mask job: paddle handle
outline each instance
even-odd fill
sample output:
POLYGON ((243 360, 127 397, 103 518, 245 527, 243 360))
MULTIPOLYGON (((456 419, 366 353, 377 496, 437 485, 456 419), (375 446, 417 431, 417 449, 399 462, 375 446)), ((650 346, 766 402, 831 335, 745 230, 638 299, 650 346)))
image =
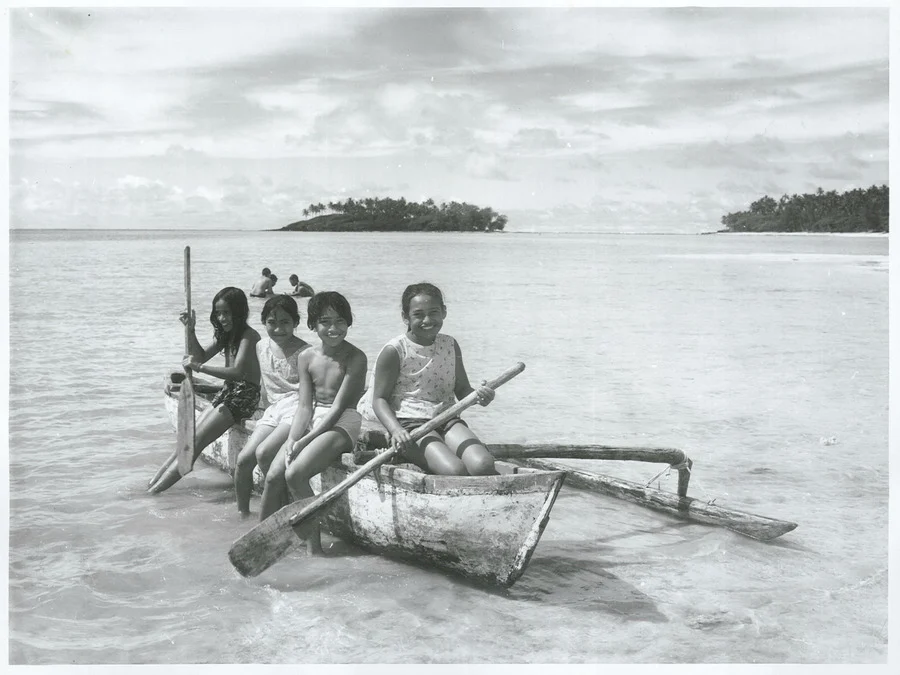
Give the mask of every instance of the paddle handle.
MULTIPOLYGON (((396 451, 393 447, 376 456, 340 483, 320 495, 311 503, 290 519, 291 526, 295 528, 301 525, 313 513, 327 506, 372 471, 392 458, 396 451)), ((417 441, 433 431, 478 401, 477 389, 428 422, 417 428, 411 435, 411 440, 417 441)), ((496 389, 522 372, 525 368, 525 363, 519 362, 485 385, 492 389, 496 389)))
MULTIPOLYGON (((186 246, 184 250, 184 286, 187 317, 185 324, 185 355, 190 354, 190 340, 191 304, 191 273, 190 246, 186 246)), ((185 368, 186 377, 190 379, 192 375, 191 369, 185 368)))
MULTIPOLYGON (((411 441, 417 441, 441 426, 464 410, 476 403, 478 399, 477 390, 476 390, 431 420, 420 426, 411 433, 411 441)), ((492 381, 486 383, 487 388, 495 389, 512 379, 525 370, 525 363, 520 362, 508 369, 492 381)))

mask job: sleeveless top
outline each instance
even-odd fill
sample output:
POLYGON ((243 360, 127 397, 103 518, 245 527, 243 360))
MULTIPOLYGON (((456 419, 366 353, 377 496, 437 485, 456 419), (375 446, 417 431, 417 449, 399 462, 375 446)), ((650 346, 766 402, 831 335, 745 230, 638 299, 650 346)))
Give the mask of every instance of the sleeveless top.
POLYGON ((298 392, 299 382, 299 356, 309 345, 301 347, 287 358, 276 356, 272 348, 271 338, 265 337, 258 342, 256 346, 257 357, 259 362, 264 392, 269 405, 279 401, 289 394, 298 392))
POLYGON ((455 375, 456 357, 453 338, 443 334, 438 334, 434 343, 428 346, 418 345, 404 334, 389 341, 386 345, 396 350, 400 358, 400 369, 394 389, 389 399, 389 403, 397 418, 430 419, 455 403, 455 375))

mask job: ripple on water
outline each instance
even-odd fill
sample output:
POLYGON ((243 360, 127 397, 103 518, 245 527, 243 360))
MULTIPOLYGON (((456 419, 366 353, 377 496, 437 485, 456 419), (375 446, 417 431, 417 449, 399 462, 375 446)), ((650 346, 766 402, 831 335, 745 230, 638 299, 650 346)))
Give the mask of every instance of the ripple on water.
MULTIPOLYGON (((682 448, 693 458, 692 495, 717 499, 717 504, 797 521, 801 526, 773 546, 749 541, 727 531, 679 522, 623 502, 564 488, 527 572, 507 594, 474 589, 441 573, 346 549, 329 559, 307 560, 294 551, 258 579, 243 579, 230 566, 226 550, 249 526, 234 513, 229 479, 199 468, 162 496, 148 497, 144 485, 174 445, 162 405, 160 376, 181 358, 182 251, 187 236, 194 250, 192 293, 199 309, 224 285, 246 285, 246 271, 233 266, 233 247, 279 271, 296 266, 296 240, 285 233, 105 233, 14 235, 10 253, 20 271, 10 279, 10 661, 21 663, 568 662, 884 662, 886 652, 888 504, 888 275, 875 272, 888 240, 526 235, 500 239, 453 236, 303 235, 304 253, 322 279, 345 279, 347 260, 368 284, 352 289, 354 340, 373 360, 386 339, 402 330, 395 304, 411 273, 443 285, 451 310, 445 330, 460 339, 470 376, 487 377, 513 358, 529 366, 489 409, 471 411, 473 427, 499 442, 609 443, 682 448), (46 322, 36 320, 26 298, 54 290, 68 309, 62 331, 35 338, 46 322), (111 293, 79 293, 88 272, 111 293), (380 264, 396 257, 428 261, 416 268, 380 264), (579 324, 561 333, 558 326, 575 315, 579 324), (142 297, 142 312, 132 312, 134 297, 142 297), (440 261, 426 254, 440 245, 440 261)), ((587 461, 581 467, 645 483, 663 467, 587 461)), ((658 481, 673 490, 673 475, 658 481)))

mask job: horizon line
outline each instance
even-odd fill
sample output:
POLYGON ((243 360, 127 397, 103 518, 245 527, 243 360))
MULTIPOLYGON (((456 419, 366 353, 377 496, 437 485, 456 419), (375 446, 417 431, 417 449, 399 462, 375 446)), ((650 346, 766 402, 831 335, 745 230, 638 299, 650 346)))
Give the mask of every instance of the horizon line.
POLYGON ((244 232, 289 232, 297 234, 354 234, 367 233, 390 234, 591 234, 614 235, 657 235, 672 236, 677 235, 692 236, 696 235, 725 234, 729 232, 716 231, 676 232, 652 231, 604 231, 582 230, 505 230, 488 232, 472 231, 455 231, 451 230, 437 231, 419 231, 405 232, 397 230, 391 231, 364 230, 354 231, 336 231, 318 230, 312 231, 273 229, 251 229, 229 228, 224 229, 204 228, 190 228, 186 229, 166 228, 108 228, 72 227, 68 228, 48 227, 9 227, 7 232, 62 232, 66 231, 89 232, 244 232))

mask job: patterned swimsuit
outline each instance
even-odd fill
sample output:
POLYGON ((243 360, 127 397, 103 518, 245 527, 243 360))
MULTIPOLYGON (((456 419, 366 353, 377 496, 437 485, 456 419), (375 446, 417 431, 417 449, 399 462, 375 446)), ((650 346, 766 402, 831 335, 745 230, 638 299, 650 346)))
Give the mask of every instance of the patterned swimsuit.
POLYGON ((222 404, 231 414, 235 423, 251 418, 256 412, 261 396, 261 389, 260 385, 243 380, 227 380, 224 385, 215 396, 211 402, 214 407, 222 404))
POLYGON ((226 381, 222 389, 217 393, 212 402, 214 407, 222 403, 231 414, 236 423, 253 416, 257 409, 260 400, 261 392, 259 385, 241 380, 243 381, 226 381))

